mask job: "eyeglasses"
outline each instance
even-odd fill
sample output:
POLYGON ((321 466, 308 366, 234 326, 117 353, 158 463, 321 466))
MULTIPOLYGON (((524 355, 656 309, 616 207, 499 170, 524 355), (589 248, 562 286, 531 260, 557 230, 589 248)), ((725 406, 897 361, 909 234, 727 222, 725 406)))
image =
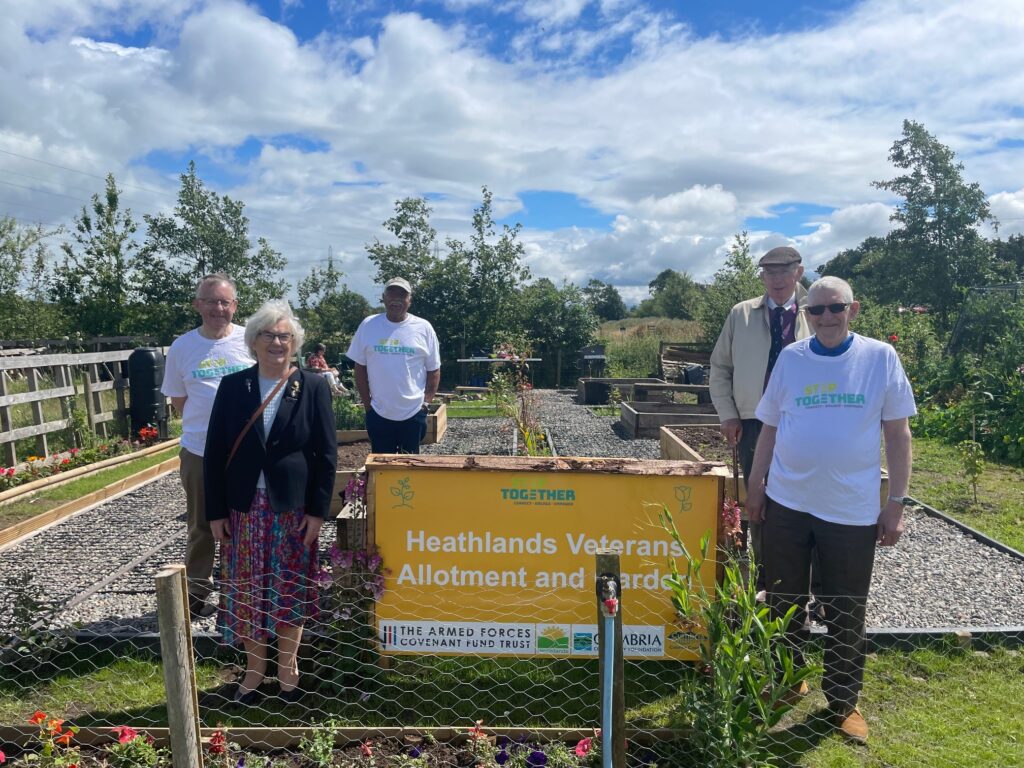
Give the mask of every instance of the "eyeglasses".
POLYGON ((762 275, 767 276, 783 276, 792 273, 794 270, 793 266, 781 266, 779 267, 762 267, 761 270, 762 275))
POLYGON ((816 316, 822 316, 827 308, 832 314, 837 315, 845 311, 850 305, 850 303, 832 303, 825 305, 812 305, 806 307, 806 311, 810 314, 816 316))
POLYGON ((268 343, 272 343, 277 340, 283 343, 289 343, 295 335, 288 332, 280 333, 276 333, 268 331, 262 331, 258 334, 262 340, 268 343))
POLYGON ((215 308, 213 307, 224 309, 230 307, 237 300, 224 300, 200 298, 199 301, 203 303, 206 307, 215 308))

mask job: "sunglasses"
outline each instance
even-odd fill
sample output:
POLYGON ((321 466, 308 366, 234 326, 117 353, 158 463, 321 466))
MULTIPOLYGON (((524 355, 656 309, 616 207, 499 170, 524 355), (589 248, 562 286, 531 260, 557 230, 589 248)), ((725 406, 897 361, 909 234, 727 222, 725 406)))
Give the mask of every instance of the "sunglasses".
POLYGON ((812 305, 806 307, 806 311, 810 314, 816 316, 822 316, 827 308, 832 314, 837 315, 845 311, 850 305, 850 303, 831 303, 833 304, 821 305, 812 305))

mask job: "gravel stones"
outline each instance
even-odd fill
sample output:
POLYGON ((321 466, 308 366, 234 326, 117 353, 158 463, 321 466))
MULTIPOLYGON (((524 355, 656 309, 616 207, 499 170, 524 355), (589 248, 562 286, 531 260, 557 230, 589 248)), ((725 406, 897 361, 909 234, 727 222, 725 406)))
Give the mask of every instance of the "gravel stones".
MULTIPOLYGON (((0 581, 28 571, 33 574, 33 596, 59 608, 97 582, 125 569, 107 584, 60 615, 59 623, 92 633, 116 635, 157 631, 153 577, 167 564, 183 562, 185 539, 185 499, 177 473, 172 473, 39 532, 0 553, 0 581)), ((867 619, 870 628, 913 629, 1024 627, 1024 561, 977 541, 956 527, 912 507, 906 511, 906 529, 898 547, 877 549, 867 619)), ((627 440, 617 429, 617 418, 595 415, 591 409, 576 404, 572 392, 537 391, 539 416, 561 456, 659 458, 658 440, 627 440)), ((423 454, 509 455, 513 424, 506 418, 477 419, 450 419, 442 442, 424 447, 423 454)), ((13 594, 4 590, 0 595, 0 622, 10 622, 13 594)), ((333 542, 335 526, 324 525, 319 546, 323 555, 333 542)), ((197 622, 196 630, 214 631, 213 617, 197 622)))

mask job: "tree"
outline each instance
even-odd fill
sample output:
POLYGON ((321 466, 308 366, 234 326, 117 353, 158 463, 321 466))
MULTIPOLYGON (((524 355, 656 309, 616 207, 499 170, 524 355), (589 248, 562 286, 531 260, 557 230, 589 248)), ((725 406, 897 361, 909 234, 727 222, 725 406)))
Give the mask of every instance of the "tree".
POLYGON ((429 223, 431 209, 424 198, 406 198, 395 202, 395 215, 384 222, 384 227, 395 236, 398 242, 394 244, 381 243, 378 239, 366 247, 370 260, 378 267, 374 279, 382 286, 392 278, 398 276, 406 278, 415 290, 436 262, 435 253, 436 232, 429 223))
POLYGON ((55 267, 51 290, 54 300, 65 313, 78 315, 78 329, 87 335, 122 335, 132 331, 130 316, 134 293, 136 260, 139 245, 134 238, 137 227, 129 210, 120 207, 120 194, 113 174, 107 174, 104 196, 93 194, 90 208, 84 206, 75 221, 75 230, 72 234, 73 242, 65 242, 61 246, 64 256, 63 262, 55 267))
POLYGON ((520 287, 530 277, 529 270, 521 263, 524 253, 524 245, 517 239, 522 225, 503 225, 501 233, 495 242, 496 228, 492 215, 492 194, 485 185, 482 189, 482 204, 474 212, 469 246, 455 238, 447 241, 450 253, 457 260, 451 265, 468 271, 468 294, 470 301, 464 307, 465 326, 462 347, 473 350, 492 347, 498 330, 511 330, 518 325, 516 312, 520 287))
POLYGON ((546 361, 556 364, 560 353, 568 353, 571 357, 578 349, 592 342, 597 320, 581 288, 566 282, 559 289, 550 279, 542 278, 522 289, 521 301, 522 317, 525 331, 533 343, 534 350, 546 361))
POLYGON ((876 237, 868 237, 856 247, 842 251, 815 270, 821 275, 838 276, 854 285, 858 299, 867 299, 880 304, 892 303, 897 300, 893 280, 889 277, 885 264, 888 257, 888 244, 884 238, 876 237))
POLYGON ((700 303, 701 289, 689 274, 666 268, 649 283, 650 298, 643 300, 634 311, 635 316, 653 316, 680 319, 693 319, 700 303))
POLYGON ((258 248, 255 255, 248 235, 249 221, 244 214, 244 203, 208 190, 197 175, 194 162, 190 162, 188 172, 181 175, 181 184, 174 216, 146 215, 147 238, 138 260, 141 281, 140 292, 147 309, 144 323, 149 331, 165 337, 180 333, 193 325, 195 318, 190 306, 194 296, 194 288, 203 275, 223 271, 236 281, 239 301, 238 312, 243 318, 257 309, 264 301, 286 295, 287 284, 278 277, 287 261, 262 238, 257 239, 258 248))
POLYGON ((978 184, 965 182, 962 177, 963 163, 955 161, 955 154, 915 121, 904 120, 902 136, 890 148, 889 159, 896 167, 908 171, 890 180, 874 182, 873 186, 894 193, 903 199, 890 218, 901 225, 886 237, 886 253, 880 264, 892 286, 893 299, 905 304, 924 304, 930 306, 941 325, 948 325, 961 303, 968 288, 986 280, 991 272, 991 250, 977 229, 981 223, 994 220, 984 193, 978 184))
POLYGON ((712 282, 705 291, 697 314, 701 324, 701 332, 702 340, 710 343, 716 340, 732 307, 739 302, 761 295, 765 292, 764 286, 758 274, 758 269, 750 253, 748 233, 744 231, 736 235, 723 265, 715 274, 712 282))
POLYGON ((46 231, 41 224, 29 227, 20 226, 14 217, 4 216, 0 218, 0 289, 0 339, 43 338, 61 334, 65 326, 60 320, 60 316, 48 302, 47 265, 50 253, 46 240, 62 230, 46 231))
POLYGON ((614 286, 592 278, 582 291, 592 311, 600 321, 616 320, 626 317, 628 313, 627 309, 618 290, 614 286))
POLYGON ((306 331, 307 341, 313 342, 318 341, 336 348, 332 351, 341 352, 359 324, 373 309, 363 296, 347 288, 341 281, 344 274, 335 268, 333 253, 329 253, 326 267, 322 269, 314 265, 307 276, 299 281, 297 288, 299 303, 298 313, 306 331))

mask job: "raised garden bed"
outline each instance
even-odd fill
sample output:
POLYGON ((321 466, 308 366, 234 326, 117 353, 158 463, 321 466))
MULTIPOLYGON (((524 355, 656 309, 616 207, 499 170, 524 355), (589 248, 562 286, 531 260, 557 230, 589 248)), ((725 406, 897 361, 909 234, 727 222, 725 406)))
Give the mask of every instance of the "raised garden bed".
POLYGON ((609 403, 612 390, 617 388, 624 400, 633 400, 633 388, 636 383, 665 384, 663 380, 655 378, 602 378, 584 377, 577 380, 577 398, 580 405, 600 405, 609 403))
POLYGON ((712 404, 681 404, 657 402, 621 402, 620 407, 620 421, 627 435, 633 438, 658 439, 660 427, 667 425, 692 424, 706 424, 716 421, 716 412, 712 404))

